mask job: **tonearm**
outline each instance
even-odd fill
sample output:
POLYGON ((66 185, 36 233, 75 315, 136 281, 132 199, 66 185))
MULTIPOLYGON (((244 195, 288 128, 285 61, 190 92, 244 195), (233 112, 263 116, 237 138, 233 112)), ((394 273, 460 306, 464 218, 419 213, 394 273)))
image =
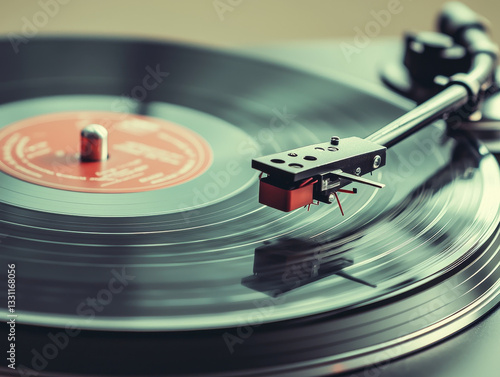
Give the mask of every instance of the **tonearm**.
POLYGON ((469 70, 464 73, 456 73, 450 76, 438 76, 433 80, 443 88, 440 92, 402 116, 364 139, 357 137, 341 138, 334 136, 327 142, 306 146, 253 159, 252 167, 267 175, 260 179, 259 202, 265 205, 287 212, 312 204, 314 200, 330 204, 335 198, 338 202, 337 192, 356 193, 356 190, 347 190, 343 188, 353 182, 383 188, 383 184, 362 177, 386 165, 386 150, 437 119, 446 119, 459 110, 463 113, 464 109, 470 114, 474 113, 490 88, 494 83, 494 74, 497 62, 498 48, 489 38, 483 19, 463 4, 452 2, 445 6, 438 20, 440 32, 451 36, 456 43, 466 48, 471 62, 469 70))

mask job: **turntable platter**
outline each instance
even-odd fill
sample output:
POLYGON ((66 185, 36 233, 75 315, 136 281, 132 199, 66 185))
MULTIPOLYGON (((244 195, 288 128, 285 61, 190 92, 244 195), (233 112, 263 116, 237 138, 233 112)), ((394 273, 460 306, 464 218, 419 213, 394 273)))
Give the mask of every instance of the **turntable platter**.
POLYGON ((257 204, 257 176, 250 166, 250 158, 329 139, 331 135, 364 137, 405 112, 407 105, 348 85, 284 67, 234 55, 179 45, 97 39, 41 39, 32 41, 17 55, 10 54, 8 41, 0 45, 4 59, 0 72, 0 145, 18 131, 19 122, 77 113, 84 118, 90 114, 111 112, 169 122, 192 133, 210 148, 212 159, 203 172, 170 186, 129 192, 94 192, 56 188, 16 176, 0 163, 0 205, 1 261, 17 265, 18 322, 23 325, 31 344, 44 345, 44 327, 55 329, 70 325, 82 330, 69 351, 75 354, 92 345, 95 359, 104 346, 120 348, 104 371, 70 358, 52 360, 47 370, 88 373, 140 373, 124 356, 136 352, 147 361, 153 373, 164 369, 152 349, 168 349, 172 371, 188 370, 193 373, 216 373, 207 358, 233 376, 245 373, 234 368, 250 367, 290 374, 291 368, 305 368, 311 376, 332 367, 348 370, 368 363, 367 356, 391 347, 395 356, 426 346, 464 327, 492 307, 498 294, 499 258, 497 234, 500 200, 497 194, 500 176, 496 160, 481 146, 460 134, 447 136, 439 122, 389 150, 388 165, 373 176, 387 185, 383 190, 361 187, 357 195, 340 196, 346 216, 342 217, 336 205, 325 205, 285 214, 257 204), (254 275, 258 251, 264 246, 270 255, 287 255, 285 271, 271 265, 272 274, 254 275), (305 249, 305 266, 313 260, 319 270, 312 272, 302 264, 290 264, 287 258, 293 251, 287 240, 320 250, 311 257, 305 249), (152 90, 138 90, 153 70, 163 80, 152 90), (97 335, 105 333, 99 346, 95 346, 97 335), (198 361, 187 368, 188 356, 198 361), (297 364, 282 365, 292 356, 297 364))

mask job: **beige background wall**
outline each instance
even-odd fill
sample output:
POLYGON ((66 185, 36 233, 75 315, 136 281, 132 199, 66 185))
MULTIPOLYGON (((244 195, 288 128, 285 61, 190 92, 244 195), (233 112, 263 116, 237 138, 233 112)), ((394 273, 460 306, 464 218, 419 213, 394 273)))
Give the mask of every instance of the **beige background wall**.
MULTIPOLYGON (((227 0, 0 0, 0 34, 5 35, 13 32, 19 35, 26 33, 53 34, 85 34, 128 35, 176 40, 223 46, 257 44, 281 41, 313 39, 325 39, 335 37, 354 38, 357 28, 364 29, 373 18, 373 13, 388 9, 390 2, 399 0, 227 0)), ((386 25, 381 25, 377 35, 400 35, 403 30, 432 29, 437 11, 445 1, 419 0, 400 0, 400 12, 392 15, 386 25)), ((496 40, 500 42, 500 0, 465 0, 473 9, 490 18, 493 24, 493 33, 496 40)))

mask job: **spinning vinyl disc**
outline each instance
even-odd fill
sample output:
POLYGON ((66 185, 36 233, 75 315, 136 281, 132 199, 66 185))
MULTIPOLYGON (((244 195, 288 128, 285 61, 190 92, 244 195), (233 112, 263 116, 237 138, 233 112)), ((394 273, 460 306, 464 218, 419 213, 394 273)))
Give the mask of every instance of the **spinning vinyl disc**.
POLYGON ((408 103, 300 71, 236 55, 178 45, 138 41, 69 38, 32 40, 14 55, 8 40, 0 43, 0 224, 2 264, 16 264, 17 326, 17 353, 19 365, 42 375, 262 375, 311 376, 345 372, 395 358, 427 346, 461 330, 497 304, 499 289, 499 171, 495 159, 475 140, 459 132, 448 134, 443 123, 435 123, 388 151, 387 165, 371 177, 387 186, 381 190, 360 186, 356 195, 339 194, 345 217, 336 204, 313 206, 287 214, 258 204, 258 174, 249 164, 254 157, 328 140, 332 135, 365 137, 408 110, 408 103), (96 122, 109 131, 109 158, 102 162, 81 163, 79 155, 80 129, 96 122))

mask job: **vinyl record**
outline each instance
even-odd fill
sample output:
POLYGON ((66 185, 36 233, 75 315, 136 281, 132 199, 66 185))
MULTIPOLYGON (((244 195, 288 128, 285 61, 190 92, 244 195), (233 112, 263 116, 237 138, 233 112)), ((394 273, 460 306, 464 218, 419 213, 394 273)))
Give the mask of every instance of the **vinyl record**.
POLYGON ((1 42, 0 91, 0 223, 2 262, 18 265, 16 281, 20 364, 40 372, 79 375, 321 375, 346 371, 403 355, 433 343, 467 326, 496 304, 499 290, 498 222, 500 173, 494 157, 466 134, 447 135, 444 124, 435 123, 388 151, 387 165, 371 177, 387 185, 383 190, 360 186, 356 195, 340 195, 344 217, 335 203, 284 213, 258 204, 258 173, 250 168, 251 158, 327 140, 333 135, 365 137, 405 112, 409 104, 388 96, 285 67, 231 54, 178 45, 139 41, 76 39, 34 39, 15 56, 8 41, 1 42), (103 123, 110 133, 109 160, 99 165, 82 165, 78 157, 79 128, 88 123, 103 123), (33 349, 43 353, 56 335, 64 333, 69 345, 42 367, 34 358, 33 349))

